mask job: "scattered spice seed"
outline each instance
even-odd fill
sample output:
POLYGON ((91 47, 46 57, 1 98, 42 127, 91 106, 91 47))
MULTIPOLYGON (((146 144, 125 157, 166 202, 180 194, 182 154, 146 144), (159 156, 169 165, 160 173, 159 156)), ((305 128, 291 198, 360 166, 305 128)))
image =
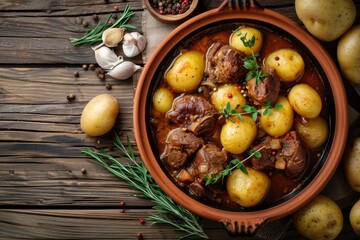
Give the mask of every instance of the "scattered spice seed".
POLYGON ((118 6, 114 6, 114 10, 117 11, 119 11, 119 7, 118 6))
POLYGON ((67 99, 70 103, 72 101, 76 98, 74 94, 70 94, 68 96, 67 94, 67 99))
POLYGON ((113 23, 110 19, 107 24, 108 27, 110 27, 113 23))
POLYGON ((139 239, 143 239, 143 235, 141 233, 137 233, 137 238, 139 239))
POLYGON ((203 179, 200 179, 198 180, 199 184, 203 185, 204 181, 203 179))
POLYGON ((146 223, 145 222, 145 218, 139 218, 139 222, 142 224, 146 223))
POLYGON ((81 25, 83 22, 83 18, 79 17, 78 16, 75 20, 75 22, 77 25, 81 25))
POLYGON ((82 174, 86 174, 87 170, 84 168, 82 168, 81 171, 82 174))
POLYGON ((99 19, 98 15, 97 14, 93 14, 92 18, 94 21, 98 21, 99 19))
POLYGON ((89 22, 87 21, 83 21, 82 25, 85 27, 88 27, 89 26, 89 22))
POLYGON ((120 206, 125 206, 125 204, 122 200, 120 203, 120 206))
POLYGON ((95 65, 94 64, 90 64, 89 67, 92 71, 93 70, 95 69, 95 65))
POLYGON ((105 79, 105 74, 100 73, 96 76, 100 79, 98 80, 104 81, 105 79))
POLYGON ((113 19, 117 19, 118 17, 119 16, 115 13, 111 15, 113 16, 112 17, 113 19))
POLYGON ((121 213, 125 213, 125 209, 121 209, 120 212, 121 213))
POLYGON ((82 67, 83 70, 88 70, 88 65, 87 64, 83 64, 82 67))
POLYGON ((108 83, 106 83, 106 88, 107 90, 111 90, 112 89, 112 85, 108 83))
POLYGON ((78 78, 79 76, 79 72, 77 71, 74 72, 74 77, 78 78))

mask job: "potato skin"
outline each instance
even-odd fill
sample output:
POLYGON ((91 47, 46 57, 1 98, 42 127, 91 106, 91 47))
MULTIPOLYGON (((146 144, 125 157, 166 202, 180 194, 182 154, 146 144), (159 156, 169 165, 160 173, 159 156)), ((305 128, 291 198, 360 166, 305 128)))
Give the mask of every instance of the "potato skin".
POLYGON ((311 119, 307 119, 303 121, 302 122, 301 117, 298 117, 295 122, 295 129, 305 144, 309 149, 316 149, 320 147, 325 143, 328 138, 329 134, 328 122, 323 119, 322 117, 318 116, 318 117, 311 119))
POLYGON ((270 53, 265 59, 265 65, 271 67, 275 69, 278 76, 282 82, 293 82, 301 78, 304 72, 305 68, 305 64, 303 59, 301 55, 296 51, 292 49, 288 49, 284 48, 285 49, 279 49, 275 51, 270 53))
POLYGON ((295 111, 300 115, 306 118, 316 118, 320 113, 322 109, 322 102, 319 94, 310 86, 306 84, 296 84, 289 92, 288 97, 290 104, 294 110, 295 111))
POLYGON ((235 154, 240 154, 246 151, 250 146, 254 140, 256 136, 257 130, 256 124, 251 117, 247 116, 243 116, 243 121, 240 121, 237 117, 233 117, 234 122, 228 120, 224 125, 221 130, 220 136, 220 140, 223 147, 229 152, 235 154))
POLYGON ((165 75, 166 80, 168 84, 175 92, 184 93, 191 92, 197 89, 203 77, 203 73, 205 66, 205 62, 204 55, 197 51, 188 51, 183 53, 176 59, 171 67, 165 75))
POLYGON ((343 165, 344 171, 347 181, 352 189, 355 191, 360 192, 360 141, 360 137, 356 137, 353 141, 354 142, 348 145, 344 154, 343 161, 343 165))
POLYGON ((295 227, 300 234, 309 239, 316 240, 326 240, 335 239, 340 233, 343 227, 343 217, 342 212, 338 205, 331 199, 322 195, 318 195, 317 197, 298 211, 293 214, 293 222, 295 227))
POLYGON ((360 84, 360 23, 359 25, 354 26, 340 38, 337 48, 337 55, 339 64, 342 72, 347 79, 353 83, 360 84))
POLYGON ((83 110, 80 121, 81 129, 89 136, 100 136, 105 134, 112 129, 115 123, 117 116, 119 112, 119 104, 115 97, 108 94, 102 94, 95 97, 89 101, 83 110))
POLYGON ((352 207, 349 215, 350 223, 353 229, 356 234, 360 235, 360 200, 358 200, 352 207))
POLYGON ((174 98, 174 97, 173 93, 166 88, 160 87, 155 92, 153 96, 153 103, 154 109, 162 113, 164 113, 171 109, 174 98))
POLYGON ((231 35, 229 39, 229 45, 240 51, 244 52, 247 56, 250 56, 254 51, 254 53, 258 52, 261 48, 263 43, 263 34, 258 29, 251 27, 242 26, 235 30, 231 35), (245 36, 246 34, 246 41, 250 40, 254 35, 255 38, 255 42, 253 47, 252 48, 248 47, 245 47, 241 39, 241 37, 245 36))
POLYGON ((268 135, 275 137, 279 137, 289 132, 292 127, 294 119, 294 114, 289 102, 286 97, 280 96, 279 96, 277 100, 273 105, 281 104, 283 106, 278 110, 271 108, 272 114, 268 114, 264 116, 263 114, 259 117, 260 125, 261 129, 265 131, 268 135))
POLYGON ((269 178, 265 173, 255 170, 251 168, 247 168, 248 175, 239 169, 233 170, 230 176, 228 176, 226 184, 227 191, 231 199, 235 202, 244 207, 250 207, 255 206, 261 202, 265 197, 270 187, 271 182, 269 178))
POLYGON ((247 104, 246 100, 238 89, 236 85, 228 84, 224 84, 226 85, 219 86, 217 90, 211 93, 211 101, 216 110, 220 113, 221 113, 226 106, 229 101, 231 109, 234 109, 239 112, 243 112, 242 107, 243 106, 247 104))
POLYGON ((328 0, 295 0, 295 7, 296 13, 298 17, 304 24, 308 31, 313 35, 319 39, 325 41, 332 41, 338 38, 348 30, 352 25, 355 20, 356 16, 356 7, 353 0, 330 1, 328 0))

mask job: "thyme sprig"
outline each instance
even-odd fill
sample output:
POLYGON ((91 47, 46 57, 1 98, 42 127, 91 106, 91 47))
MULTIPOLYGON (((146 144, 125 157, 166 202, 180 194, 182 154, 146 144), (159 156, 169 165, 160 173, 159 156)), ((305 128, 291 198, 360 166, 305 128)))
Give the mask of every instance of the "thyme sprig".
POLYGON ((246 78, 246 82, 253 78, 255 78, 256 84, 258 84, 261 78, 268 76, 270 74, 263 72, 257 62, 257 57, 259 57, 259 53, 254 53, 252 48, 255 44, 255 38, 254 34, 248 41, 246 38, 246 34, 242 36, 240 33, 240 38, 243 43, 245 47, 249 47, 251 49, 252 53, 251 55, 246 57, 243 59, 244 63, 243 66, 248 70, 250 70, 246 78))
POLYGON ((126 6, 122 15, 110 26, 108 26, 108 23, 112 17, 112 12, 108 17, 104 24, 100 22, 93 28, 90 28, 86 30, 84 35, 82 37, 78 38, 70 38, 70 40, 73 46, 77 46, 83 44, 87 44, 92 45, 94 44, 102 41, 102 33, 106 30, 110 28, 116 28, 114 27, 123 28, 128 28, 135 29, 136 27, 130 24, 127 24, 127 21, 136 13, 131 10, 129 5, 126 5, 126 6))
POLYGON ((231 175, 232 171, 237 168, 238 169, 239 169, 246 174, 248 174, 248 172, 244 163, 252 157, 254 156, 257 158, 261 158, 262 156, 263 155, 259 152, 266 146, 264 146, 259 149, 255 151, 256 150, 251 150, 247 151, 247 152, 249 156, 243 160, 241 162, 239 159, 235 159, 231 160, 229 164, 221 171, 216 175, 215 174, 211 174, 209 178, 208 176, 203 177, 203 180, 206 186, 217 183, 221 178, 222 183, 223 182, 226 176, 231 175))
POLYGON ((232 116, 237 116, 240 121, 244 121, 242 115, 246 115, 250 114, 251 115, 253 120, 256 121, 258 117, 258 113, 262 113, 263 116, 270 115, 272 114, 272 110, 270 109, 274 109, 278 110, 282 108, 282 104, 278 104, 274 106, 273 106, 269 100, 268 102, 267 100, 264 111, 263 109, 259 109, 259 110, 254 107, 247 105, 242 106, 242 110, 245 112, 241 112, 241 113, 236 110, 231 108, 230 102, 227 102, 226 106, 225 107, 221 113, 223 116, 233 122, 235 122, 232 116))
POLYGON ((169 224, 177 230, 182 231, 186 234, 179 239, 201 238, 205 239, 209 238, 200 225, 198 216, 197 216, 181 206, 177 204, 161 190, 147 170, 143 162, 137 162, 131 145, 128 138, 127 139, 128 148, 126 148, 118 136, 115 134, 114 144, 124 155, 120 155, 106 152, 103 150, 98 151, 88 148, 83 149, 82 153, 93 158, 106 169, 113 174, 126 182, 135 189, 139 190, 142 194, 138 195, 138 197, 151 200, 154 204, 155 212, 148 215, 148 220, 155 222, 153 223, 169 224), (127 160, 128 160, 130 164, 122 164, 116 159, 120 157, 127 160))

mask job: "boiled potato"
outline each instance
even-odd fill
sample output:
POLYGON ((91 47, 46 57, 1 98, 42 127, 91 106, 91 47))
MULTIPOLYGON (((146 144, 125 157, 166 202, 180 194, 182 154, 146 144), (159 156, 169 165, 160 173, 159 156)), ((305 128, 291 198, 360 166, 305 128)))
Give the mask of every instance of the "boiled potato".
POLYGON ((294 118, 294 114, 289 102, 286 97, 280 96, 279 96, 277 100, 274 104, 275 107, 277 104, 281 104, 282 106, 281 108, 277 110, 273 108, 270 109, 272 113, 264 116, 263 113, 261 115, 259 118, 260 124, 261 129, 265 131, 268 135, 275 137, 279 137, 289 132, 292 127, 294 118))
POLYGON ((352 207, 349 215, 350 223, 353 229, 356 234, 360 235, 360 200, 358 200, 352 207))
POLYGON ((256 124, 251 117, 247 116, 243 116, 243 121, 240 121, 237 117, 233 117, 233 121, 228 120, 224 125, 221 130, 220 136, 220 140, 223 147, 229 152, 235 154, 240 154, 246 151, 250 146, 254 140, 257 132, 257 128, 256 124))
POLYGON ((265 59, 265 65, 269 66, 275 69, 278 76, 282 82, 293 82, 301 78, 304 72, 305 68, 305 64, 303 59, 301 55, 296 51, 291 49, 283 48, 285 49, 280 49, 270 53, 265 59))
POLYGON ((315 118, 320 114, 322 107, 322 102, 319 94, 310 86, 306 84, 298 84, 291 88, 289 92, 288 97, 290 103, 293 109, 300 115, 306 118, 315 118))
POLYGON ((338 236, 342 229, 343 225, 343 216, 341 210, 337 204, 331 199, 322 195, 318 195, 317 197, 310 202, 293 215, 293 221, 294 225, 298 232, 308 239, 317 240, 329 240, 334 239, 338 236))
POLYGON ((183 53, 176 59, 171 67, 165 76, 166 80, 168 84, 174 91, 179 92, 191 92, 197 89, 203 77, 204 67, 205 69, 205 63, 204 54, 197 51, 188 51, 183 53))
POLYGON ((325 119, 319 116, 318 117, 310 119, 303 120, 297 119, 297 121, 295 121, 295 129, 296 131, 309 149, 316 149, 320 147, 327 141, 329 134, 328 122, 324 120, 325 119))
POLYGON ((117 116, 119 112, 119 106, 118 102, 116 98, 108 94, 102 94, 95 97, 89 101, 83 110, 80 121, 81 129, 89 136, 99 136, 105 134, 112 129, 115 123, 117 116))
POLYGON ((234 31, 231 35, 229 39, 229 45, 233 47, 238 50, 242 51, 243 52, 248 56, 252 55, 252 53, 256 53, 257 52, 261 49, 263 42, 263 36, 261 32, 257 29, 252 27, 247 27, 243 26, 245 27, 240 27, 234 31), (244 46, 243 41, 242 43, 241 37, 245 37, 247 42, 248 41, 254 36, 255 38, 255 42, 253 47, 248 47, 244 46))
POLYGON ((229 101, 231 109, 234 109, 239 112, 242 112, 242 106, 246 105, 247 103, 245 98, 239 90, 236 85, 226 84, 221 86, 220 86, 217 90, 211 93, 211 101, 213 105, 215 108, 219 113, 223 111, 229 101))
POLYGON ((349 184, 354 191, 360 192, 360 141, 360 137, 356 137, 349 145, 346 149, 344 156, 343 166, 344 168, 344 172, 347 180, 349 184))
POLYGON ((339 64, 342 72, 347 79, 352 82, 356 84, 360 84, 360 25, 357 25, 352 28, 340 38, 337 48, 337 55, 339 64))
POLYGON ((168 111, 172 106, 172 102, 173 104, 174 97, 173 93, 166 88, 162 87, 159 87, 155 92, 153 96, 153 103, 154 109, 160 112, 164 113, 168 111))
POLYGON ((227 191, 231 199, 238 204, 244 207, 250 207, 255 206, 261 202, 265 197, 270 187, 271 182, 269 178, 265 173, 255 170, 251 168, 247 168, 248 175, 239 169, 234 170, 231 174, 227 179, 226 184, 227 191))
POLYGON ((298 17, 304 24, 308 31, 313 35, 319 39, 325 41, 332 41, 338 38, 348 30, 352 25, 356 17, 356 7, 353 0, 330 1, 328 0, 295 0, 295 7, 296 13, 298 17))

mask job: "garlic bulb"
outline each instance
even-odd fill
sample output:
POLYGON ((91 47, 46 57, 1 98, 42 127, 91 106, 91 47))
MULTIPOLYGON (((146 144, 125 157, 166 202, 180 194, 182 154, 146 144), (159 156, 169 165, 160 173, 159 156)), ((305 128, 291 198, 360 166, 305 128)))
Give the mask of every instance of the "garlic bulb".
POLYGON ((109 75, 114 78, 121 80, 127 79, 131 77, 137 70, 141 68, 141 67, 129 61, 124 61, 116 66, 106 74, 109 75))
POLYGON ((123 40, 124 36, 125 29, 123 28, 108 28, 110 29, 105 30, 102 35, 102 40, 105 45, 109 47, 115 47, 123 40))
POLYGON ((95 52, 95 57, 96 61, 100 67, 106 70, 112 69, 113 68, 120 63, 124 61, 121 55, 118 57, 114 51, 109 48, 105 46, 101 46, 99 47, 94 47, 93 49, 95 52))
POLYGON ((132 33, 127 33, 124 35, 123 50, 124 54, 128 57, 133 57, 139 54, 145 49, 146 43, 146 39, 144 36, 137 32, 130 32, 132 33))

